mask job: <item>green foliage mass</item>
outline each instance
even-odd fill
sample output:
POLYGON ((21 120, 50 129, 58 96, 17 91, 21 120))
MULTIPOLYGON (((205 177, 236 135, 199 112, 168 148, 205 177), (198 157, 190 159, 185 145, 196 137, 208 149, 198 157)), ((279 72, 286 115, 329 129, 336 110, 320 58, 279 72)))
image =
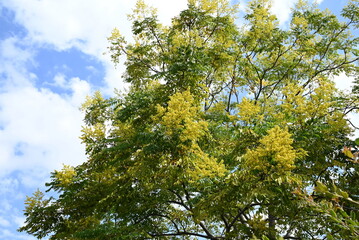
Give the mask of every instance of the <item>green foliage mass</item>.
POLYGON ((187 9, 173 18, 171 26, 161 26, 154 11, 139 0, 131 17, 134 41, 128 44, 118 30, 114 30, 109 40, 111 44, 109 48, 113 61, 118 64, 121 55, 126 56, 124 79, 131 86, 127 93, 106 99, 98 91, 83 104, 85 115, 82 138, 88 158, 83 164, 74 167, 64 166, 63 170, 54 172, 47 186, 59 194, 56 198, 38 191, 26 201, 26 224, 19 229, 40 238, 48 236, 52 239, 304 239, 359 239, 359 184, 358 143, 349 139, 354 127, 347 117, 348 112, 358 111, 359 100, 358 81, 350 94, 337 90, 332 79, 342 73, 358 77, 359 38, 349 32, 356 31, 359 25, 359 8, 357 0, 353 0, 342 10, 343 22, 328 11, 322 11, 300 0, 292 12, 290 26, 281 29, 275 16, 271 14, 269 0, 253 0, 249 4, 241 26, 236 25, 238 6, 231 6, 226 0, 189 0, 187 9))

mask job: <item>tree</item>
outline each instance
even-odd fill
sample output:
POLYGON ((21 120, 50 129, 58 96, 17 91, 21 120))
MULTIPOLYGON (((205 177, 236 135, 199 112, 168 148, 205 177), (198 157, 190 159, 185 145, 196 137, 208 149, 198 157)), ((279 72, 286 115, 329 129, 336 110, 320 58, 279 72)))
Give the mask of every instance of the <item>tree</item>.
POLYGON ((359 38, 349 34, 359 26, 359 9, 357 0, 350 1, 342 11, 344 22, 328 11, 322 11, 303 1, 298 2, 292 13, 290 25, 280 29, 276 17, 269 12, 269 0, 254 0, 249 3, 243 25, 237 26, 235 17, 238 8, 225 0, 189 0, 187 9, 174 18, 170 26, 161 26, 154 11, 139 0, 132 16, 134 43, 127 43, 116 28, 109 39, 111 56, 116 64, 122 54, 126 56, 126 71, 123 78, 132 85, 126 94, 118 93, 116 97, 104 99, 98 91, 82 106, 85 113, 82 141, 86 145, 87 161, 76 167, 65 166, 61 171, 55 171, 47 186, 58 193, 57 197, 46 197, 44 193, 37 192, 26 200, 26 225, 19 229, 40 238, 50 235, 50 239, 298 239, 355 239, 359 237, 358 221, 359 195, 358 157, 355 152, 359 144, 349 139, 353 129, 346 114, 358 110, 357 86, 352 93, 344 93, 335 88, 333 77, 343 73, 358 76, 359 38))

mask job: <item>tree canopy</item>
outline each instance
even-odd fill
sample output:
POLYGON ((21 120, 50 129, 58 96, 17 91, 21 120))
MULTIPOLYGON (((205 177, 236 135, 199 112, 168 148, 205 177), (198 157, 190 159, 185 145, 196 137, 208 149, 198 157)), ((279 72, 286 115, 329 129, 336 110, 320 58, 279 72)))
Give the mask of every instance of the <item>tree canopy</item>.
POLYGON ((26 224, 19 229, 40 238, 48 236, 52 239, 203 239, 359 239, 359 187, 358 141, 352 141, 350 137, 355 127, 347 116, 350 112, 358 111, 359 101, 358 81, 351 93, 336 89, 333 79, 343 73, 358 77, 359 37, 350 32, 358 33, 359 11, 358 0, 351 0, 342 11, 342 20, 327 10, 323 11, 304 1, 299 1, 292 11, 289 25, 282 28, 270 9, 270 2, 265 0, 251 0, 242 20, 237 18, 238 8, 225 0, 188 0, 188 7, 173 19, 169 27, 159 24, 155 10, 139 0, 131 17, 133 41, 128 43, 116 28, 109 39, 111 55, 114 63, 120 64, 120 56, 126 56, 126 71, 122 78, 130 84, 130 90, 105 99, 98 91, 83 104, 85 114, 82 141, 86 145, 87 161, 77 167, 66 166, 61 170, 53 172, 51 180, 47 185, 50 193, 37 192, 26 200, 26 224))

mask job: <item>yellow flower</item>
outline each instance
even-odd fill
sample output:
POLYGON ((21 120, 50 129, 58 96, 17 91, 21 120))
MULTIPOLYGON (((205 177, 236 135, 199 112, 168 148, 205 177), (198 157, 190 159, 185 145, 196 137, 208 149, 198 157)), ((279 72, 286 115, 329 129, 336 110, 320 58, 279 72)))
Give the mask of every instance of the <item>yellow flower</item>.
POLYGON ((253 119, 257 119, 261 120, 262 118, 263 117, 259 114, 261 110, 261 108, 260 106, 255 104, 254 101, 251 100, 247 98, 243 98, 241 103, 238 104, 240 120, 250 123, 249 122, 253 121, 253 119))
POLYGON ((292 147, 293 140, 290 134, 287 129, 282 129, 276 125, 275 127, 269 130, 267 135, 260 140, 260 144, 257 148, 253 149, 249 149, 244 156, 244 158, 248 167, 253 170, 258 170, 267 174, 270 173, 275 173, 279 175, 286 174, 284 173, 291 171, 295 167, 294 164, 295 159, 300 158, 303 152, 297 151, 292 147))
POLYGON ((75 178, 76 174, 76 173, 73 167, 68 165, 63 165, 63 167, 61 171, 55 171, 55 175, 57 179, 58 179, 60 183, 59 185, 62 186, 68 186, 72 181, 74 176, 75 178))

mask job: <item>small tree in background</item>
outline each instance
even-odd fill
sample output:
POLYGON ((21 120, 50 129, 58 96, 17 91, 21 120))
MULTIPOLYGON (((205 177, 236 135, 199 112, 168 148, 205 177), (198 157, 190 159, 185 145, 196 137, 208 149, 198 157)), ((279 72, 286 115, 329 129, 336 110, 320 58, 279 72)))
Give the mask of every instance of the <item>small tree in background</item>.
POLYGON ((279 27, 277 18, 269 12, 269 0, 255 0, 250 2, 244 18, 245 24, 238 26, 235 18, 238 8, 225 0, 189 0, 187 9, 173 18, 171 26, 161 26, 154 11, 139 0, 131 18, 134 43, 127 43, 116 28, 109 39, 111 56, 114 62, 119 63, 119 56, 126 55, 126 71, 122 78, 131 85, 128 92, 105 100, 99 92, 87 100, 83 107, 85 114, 82 141, 86 145, 87 161, 76 167, 65 166, 61 171, 55 171, 47 186, 58 193, 58 197, 45 197, 44 193, 37 192, 26 200, 26 224, 19 229, 40 238, 50 235, 50 239, 318 239, 355 239, 359 237, 358 221, 359 197, 358 157, 356 153, 358 144, 348 138, 353 130, 346 114, 358 110, 358 93, 356 87, 349 95, 337 90, 332 79, 342 73, 355 76, 358 72, 358 37, 351 35, 349 30, 356 30, 359 23, 359 9, 357 0, 350 1, 342 11, 345 21, 341 22, 330 11, 322 11, 300 0, 293 10, 289 27, 285 29, 279 27))

